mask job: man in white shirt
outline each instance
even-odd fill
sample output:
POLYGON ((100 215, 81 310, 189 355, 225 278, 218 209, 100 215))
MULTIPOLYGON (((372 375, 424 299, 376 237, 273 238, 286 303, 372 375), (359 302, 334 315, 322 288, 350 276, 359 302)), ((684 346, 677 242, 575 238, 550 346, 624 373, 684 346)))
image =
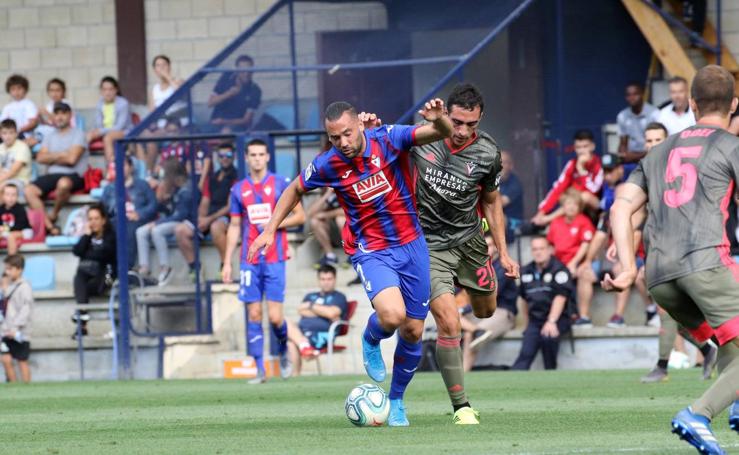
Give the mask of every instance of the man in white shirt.
POLYGON ((696 123, 694 115, 689 107, 688 96, 688 87, 687 80, 682 77, 677 76, 669 79, 669 91, 671 103, 661 109, 658 115, 657 121, 666 127, 669 135, 677 133, 687 128, 692 126, 696 123))

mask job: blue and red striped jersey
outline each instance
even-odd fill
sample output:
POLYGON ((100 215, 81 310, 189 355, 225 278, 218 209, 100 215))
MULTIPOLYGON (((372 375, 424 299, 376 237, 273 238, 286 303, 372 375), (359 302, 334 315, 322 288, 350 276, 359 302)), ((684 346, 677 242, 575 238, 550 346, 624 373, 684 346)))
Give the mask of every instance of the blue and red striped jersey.
MULTIPOLYGON (((247 263, 247 254, 249 246, 263 230, 263 226, 269 221, 278 200, 290 183, 289 179, 268 172, 261 182, 254 182, 249 176, 233 185, 230 194, 230 217, 241 217, 242 240, 240 258, 241 263, 247 263)), ((272 263, 288 260, 288 249, 287 234, 284 229, 279 229, 276 235, 275 241, 272 246, 262 254, 252 259, 251 264, 257 264, 261 261, 272 263)))
POLYGON ((390 248, 409 243, 423 235, 417 214, 411 160, 409 150, 415 143, 415 126, 395 125, 385 125, 377 128, 364 131, 366 146, 364 152, 350 160, 334 147, 316 157, 300 175, 300 183, 306 191, 321 187, 332 187, 347 219, 342 234, 344 249, 350 256, 359 249, 366 252, 390 248))

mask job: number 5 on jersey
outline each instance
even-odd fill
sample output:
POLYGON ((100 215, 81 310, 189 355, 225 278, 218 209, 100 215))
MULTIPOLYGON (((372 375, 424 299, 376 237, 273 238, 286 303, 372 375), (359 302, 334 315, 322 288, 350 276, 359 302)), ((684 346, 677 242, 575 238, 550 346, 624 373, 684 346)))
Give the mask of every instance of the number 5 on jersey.
POLYGON ((682 162, 683 159, 691 158, 694 159, 699 157, 702 151, 702 146, 691 146, 687 147, 678 147, 670 151, 665 176, 665 182, 669 184, 674 182, 678 177, 682 177, 679 190, 671 189, 664 192, 663 199, 666 205, 672 208, 677 208, 689 202, 693 199, 695 193, 698 175, 697 170, 694 164, 689 162, 682 162))

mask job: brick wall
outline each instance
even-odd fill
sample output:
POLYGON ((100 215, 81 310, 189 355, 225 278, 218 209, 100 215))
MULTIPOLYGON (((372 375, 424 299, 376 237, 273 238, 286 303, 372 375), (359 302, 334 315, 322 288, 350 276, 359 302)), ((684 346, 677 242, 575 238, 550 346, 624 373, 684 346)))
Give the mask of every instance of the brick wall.
MULTIPOLYGON (((76 107, 86 109, 93 108, 98 98, 97 83, 106 74, 117 76, 114 0, 1 0, 0 5, 0 85, 10 73, 16 72, 26 75, 31 83, 30 98, 38 104, 46 102, 45 82, 52 77, 60 77, 67 82, 68 96, 76 107)), ((160 52, 171 57, 174 73, 183 78, 187 78, 274 4, 274 0, 146 0, 147 61, 160 52)), ((385 28, 387 21, 384 8, 381 4, 364 2, 353 5, 297 3, 295 23, 302 63, 312 63, 315 45, 314 31, 365 28, 385 28)), ((287 14, 268 22, 264 31, 244 50, 254 56, 259 65, 290 63, 286 45, 288 30, 287 14)), ((283 93, 287 78, 269 76, 257 80, 266 92, 283 93)), ((309 79, 302 82, 307 95, 311 95, 315 85, 309 79)), ((6 103, 9 99, 2 89, 0 104, 6 103)), ((149 84, 155 83, 153 74, 149 69, 149 84)))

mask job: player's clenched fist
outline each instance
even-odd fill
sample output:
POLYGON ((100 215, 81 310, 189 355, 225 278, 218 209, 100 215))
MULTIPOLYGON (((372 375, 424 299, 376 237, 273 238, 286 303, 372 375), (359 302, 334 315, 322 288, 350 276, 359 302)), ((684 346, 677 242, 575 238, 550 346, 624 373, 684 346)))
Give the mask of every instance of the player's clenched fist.
POLYGON ((258 254, 264 250, 268 250, 272 245, 274 241, 274 233, 271 233, 265 230, 253 241, 248 250, 247 257, 247 261, 250 263, 258 254))
POLYGON ((435 98, 425 103, 424 108, 418 111, 418 114, 422 116, 426 121, 433 122, 440 118, 444 115, 444 103, 442 99, 438 98, 435 98))

